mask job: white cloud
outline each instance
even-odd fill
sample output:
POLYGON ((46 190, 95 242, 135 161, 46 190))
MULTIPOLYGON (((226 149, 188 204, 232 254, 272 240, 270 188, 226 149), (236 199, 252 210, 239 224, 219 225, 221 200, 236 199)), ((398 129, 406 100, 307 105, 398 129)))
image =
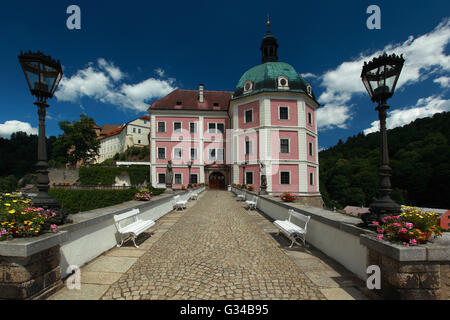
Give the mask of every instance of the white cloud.
POLYGON ((316 75, 312 73, 303 73, 300 75, 304 78, 317 78, 317 75, 316 75))
MULTIPOLYGON (((56 98, 62 101, 79 102, 79 98, 86 97, 91 98, 99 101, 103 103, 108 103, 116 105, 120 107, 134 110, 138 112, 146 111, 149 105, 149 100, 161 97, 176 89, 174 85, 175 79, 160 80, 162 79, 149 78, 137 84, 128 84, 123 82, 124 74, 118 67, 102 58, 99 58, 96 65, 90 62, 85 69, 80 70, 69 78, 64 76, 58 89, 55 93, 56 98)), ((160 70, 159 74, 163 75, 164 71, 161 68, 156 70, 160 70)))
POLYGON ((405 42, 398 44, 390 44, 370 55, 360 54, 355 60, 343 62, 336 69, 328 71, 321 76, 321 86, 325 87, 325 91, 319 97, 319 102, 327 107, 328 104, 341 106, 340 115, 334 114, 335 121, 331 118, 322 119, 323 122, 318 122, 320 128, 326 128, 341 127, 346 121, 351 119, 351 114, 344 106, 350 107, 349 102, 355 94, 360 94, 365 93, 365 89, 360 78, 362 67, 365 61, 369 61, 385 52, 388 54, 403 54, 405 59, 405 63, 396 88, 416 83, 428 77, 435 72, 443 72, 450 71, 450 56, 445 54, 445 49, 450 39, 450 19, 446 19, 432 31, 417 38, 410 36, 405 42))
MULTIPOLYGON (((410 123, 417 119, 422 118, 429 117, 437 113, 445 112, 450 110, 450 100, 441 98, 443 96, 431 96, 427 98, 422 98, 418 100, 415 106, 407 108, 394 110, 388 113, 386 124, 387 129, 391 129, 405 125, 410 123)), ((366 136, 367 134, 379 131, 379 121, 375 121, 371 123, 371 127, 363 131, 366 136)))
POLYGON ((450 86, 450 77, 446 76, 442 76, 442 77, 437 78, 433 80, 433 82, 440 84, 441 87, 446 88, 450 86))
POLYGON ((343 129, 347 128, 346 121, 352 118, 351 112, 350 111, 350 107, 342 105, 327 104, 317 110, 317 120, 320 125, 320 129, 330 129, 336 127, 343 129))
POLYGON ((163 77, 165 73, 166 72, 162 69, 160 68, 156 68, 158 69, 155 69, 156 74, 157 73, 159 77, 163 77))
POLYGON ((0 122, 0 137, 9 138, 10 138, 11 134, 20 131, 25 132, 30 135, 31 134, 37 134, 38 132, 37 128, 33 128, 29 123, 16 120, 9 120, 4 122, 2 125, 0 122))
POLYGON ((98 65, 103 69, 108 72, 109 76, 115 81, 117 81, 123 78, 124 75, 123 74, 119 68, 115 67, 113 63, 110 63, 105 60, 106 59, 100 58, 98 60, 98 65))

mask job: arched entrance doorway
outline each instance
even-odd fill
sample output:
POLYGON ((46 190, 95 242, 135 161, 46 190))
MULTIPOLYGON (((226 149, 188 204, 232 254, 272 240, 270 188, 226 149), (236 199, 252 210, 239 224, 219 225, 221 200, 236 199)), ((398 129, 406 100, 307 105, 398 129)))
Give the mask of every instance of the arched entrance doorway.
POLYGON ((214 172, 210 174, 209 179, 209 188, 214 189, 225 189, 225 177, 222 173, 218 172, 214 172))

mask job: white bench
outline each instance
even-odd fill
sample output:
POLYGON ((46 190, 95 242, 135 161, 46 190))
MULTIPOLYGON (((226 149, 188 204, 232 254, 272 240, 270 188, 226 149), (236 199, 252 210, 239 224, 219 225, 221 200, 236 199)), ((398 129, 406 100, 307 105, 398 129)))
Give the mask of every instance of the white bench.
POLYGON ((187 200, 179 200, 180 196, 181 195, 176 195, 178 196, 174 196, 174 202, 175 200, 174 209, 179 210, 177 209, 181 209, 182 210, 186 208, 187 202, 187 200))
POLYGON ((190 200, 197 200, 198 198, 198 192, 192 192, 190 196, 189 197, 190 200))
POLYGON ((135 240, 137 236, 155 224, 155 222, 151 220, 146 221, 138 219, 137 215, 140 213, 139 209, 133 209, 127 212, 118 215, 114 215, 115 224, 118 231, 121 236, 121 243, 116 245, 120 248, 123 244, 125 239, 132 239, 135 247, 138 248, 136 244, 135 240), (124 226, 121 226, 124 220, 132 217, 135 221, 131 223, 124 226))
POLYGON ((306 247, 305 239, 307 231, 307 225, 311 217, 304 215, 297 212, 292 209, 288 210, 289 216, 288 220, 277 220, 272 223, 279 229, 278 235, 281 232, 287 236, 292 242, 289 248, 292 248, 293 244, 299 239, 301 239, 306 247), (304 223, 305 226, 301 227, 291 222, 291 217, 293 216, 304 223))
POLYGON ((247 209, 251 209, 252 210, 256 209, 258 198, 257 196, 253 196, 252 200, 246 200, 247 208, 247 209))
POLYGON ((236 193, 237 201, 244 201, 245 199, 245 192, 241 190, 237 190, 237 195, 236 193))

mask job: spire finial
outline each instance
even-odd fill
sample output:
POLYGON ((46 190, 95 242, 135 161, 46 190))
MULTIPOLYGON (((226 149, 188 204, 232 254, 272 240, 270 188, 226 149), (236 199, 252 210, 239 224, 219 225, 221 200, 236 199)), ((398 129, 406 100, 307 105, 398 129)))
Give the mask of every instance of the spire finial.
POLYGON ((267 32, 268 33, 270 33, 270 21, 269 14, 267 14, 267 20, 266 24, 268 29, 267 32))

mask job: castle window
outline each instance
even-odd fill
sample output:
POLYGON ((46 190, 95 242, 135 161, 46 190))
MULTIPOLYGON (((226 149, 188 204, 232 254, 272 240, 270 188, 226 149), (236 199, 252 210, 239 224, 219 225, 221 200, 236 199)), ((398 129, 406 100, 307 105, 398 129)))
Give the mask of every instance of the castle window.
POLYGON ((158 184, 165 184, 165 173, 159 173, 158 176, 158 184))
POLYGON ((174 132, 181 132, 181 122, 174 122, 174 132))
POLYGON ((253 121, 253 110, 251 109, 245 111, 245 123, 249 123, 253 121))
POLYGON ((248 80, 244 83, 244 93, 250 92, 253 88, 253 84, 252 81, 248 80))
POLYGON ((289 118, 289 110, 288 106, 279 106, 279 119, 282 120, 288 120, 289 118))
POLYGON ((313 172, 310 172, 310 177, 309 175, 310 181, 310 185, 313 186, 314 184, 314 176, 313 172))
POLYGON ((278 76, 278 88, 281 89, 289 89, 289 83, 288 78, 284 76, 280 76, 279 78, 278 76))
POLYGON ((253 172, 251 171, 247 171, 246 174, 246 184, 251 184, 255 183, 253 181, 253 172))
POLYGON ((174 177, 175 179, 175 183, 173 184, 180 185, 182 184, 182 174, 178 173, 175 173, 174 177))
POLYGON ((289 153, 289 139, 280 139, 280 153, 289 153))
POLYGON ((307 92, 309 96, 312 96, 312 89, 311 85, 308 84, 307 87, 307 92))
POLYGON ((165 128, 165 122, 158 122, 158 132, 160 133, 164 133, 166 131, 165 128))
POLYGON ((312 125, 312 113, 310 112, 308 112, 308 124, 312 125))
POLYGON ((288 171, 281 171, 280 174, 280 184, 285 185, 289 185, 290 183, 290 172, 288 171))

